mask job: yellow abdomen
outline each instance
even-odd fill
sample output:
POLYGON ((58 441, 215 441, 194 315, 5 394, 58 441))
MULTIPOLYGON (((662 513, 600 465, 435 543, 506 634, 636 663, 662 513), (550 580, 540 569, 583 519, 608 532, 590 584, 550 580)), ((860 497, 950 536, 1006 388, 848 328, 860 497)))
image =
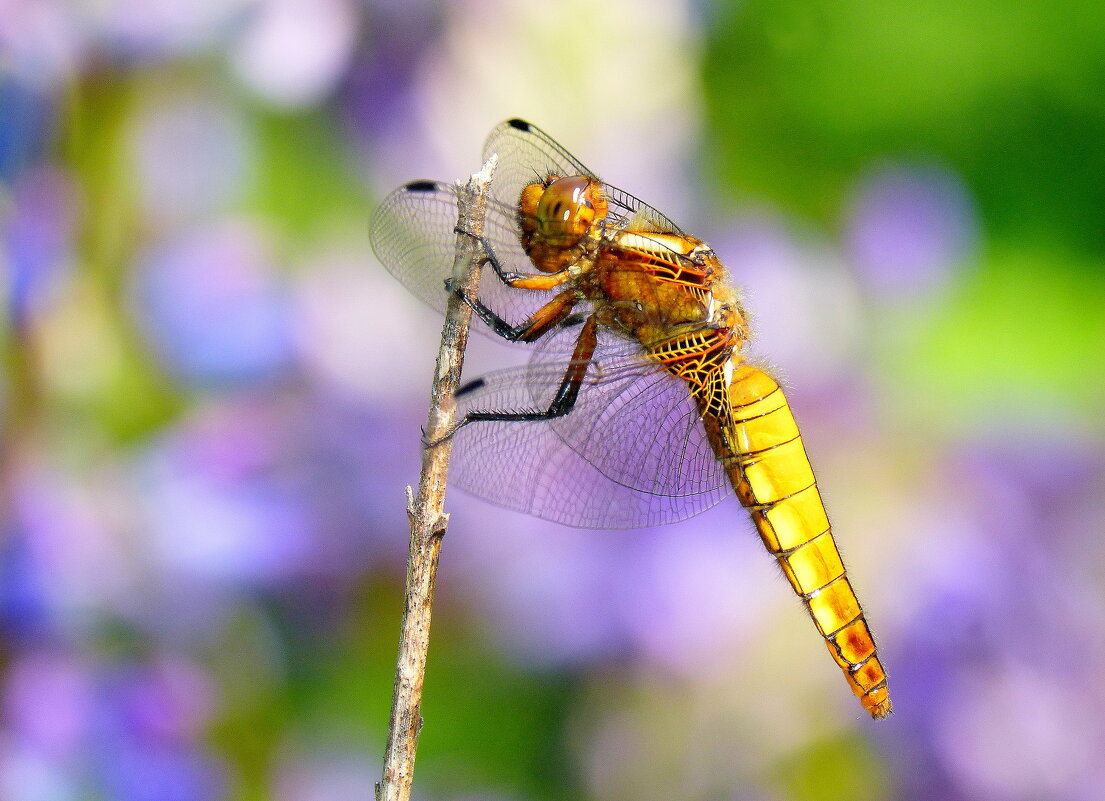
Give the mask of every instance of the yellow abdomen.
POLYGON ((853 690, 873 717, 882 718, 892 711, 885 674, 860 605, 849 583, 797 426, 781 388, 770 376, 743 363, 735 368, 728 388, 732 412, 730 420, 719 422, 729 453, 721 454, 737 494, 750 513, 767 549, 775 556, 796 593, 803 599, 813 620, 853 690))

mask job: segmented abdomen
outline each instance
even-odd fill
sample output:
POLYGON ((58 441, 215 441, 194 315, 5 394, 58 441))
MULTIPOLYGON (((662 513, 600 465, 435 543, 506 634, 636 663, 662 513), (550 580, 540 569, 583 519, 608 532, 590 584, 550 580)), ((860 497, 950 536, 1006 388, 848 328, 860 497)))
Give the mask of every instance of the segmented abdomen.
POLYGON ((770 376, 743 363, 734 369, 728 393, 732 409, 731 419, 720 422, 728 453, 721 454, 739 498, 748 509, 767 549, 775 556, 796 593, 802 598, 830 651, 865 708, 877 719, 892 712, 886 676, 876 652, 876 647, 860 605, 852 589, 834 539, 801 436, 783 392, 770 376))

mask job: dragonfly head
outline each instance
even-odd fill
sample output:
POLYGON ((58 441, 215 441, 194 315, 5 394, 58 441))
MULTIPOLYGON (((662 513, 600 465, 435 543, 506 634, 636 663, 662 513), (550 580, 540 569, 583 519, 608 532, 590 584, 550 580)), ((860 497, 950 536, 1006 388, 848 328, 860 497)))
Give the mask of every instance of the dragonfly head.
POLYGON ((586 235, 595 221, 603 219, 607 211, 606 201, 598 182, 586 176, 577 176, 562 178, 549 177, 554 179, 544 186, 537 184, 527 187, 522 196, 522 212, 535 218, 537 232, 546 243, 563 247, 572 247, 586 235))

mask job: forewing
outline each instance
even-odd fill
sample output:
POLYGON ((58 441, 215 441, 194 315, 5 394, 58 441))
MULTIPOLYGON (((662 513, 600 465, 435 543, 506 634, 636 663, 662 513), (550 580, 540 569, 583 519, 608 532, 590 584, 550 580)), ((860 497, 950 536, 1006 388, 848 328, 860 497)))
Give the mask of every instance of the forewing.
MULTIPOLYGON (((730 492, 723 469, 710 450, 696 407, 683 382, 649 363, 635 349, 609 337, 600 343, 570 414, 550 421, 488 421, 469 424, 458 432, 451 476, 455 484, 492 502, 564 524, 592 528, 630 528, 662 524, 690 517, 716 504, 730 492)), ((486 375, 459 398, 459 415, 472 410, 513 412, 547 409, 564 377, 579 326, 563 326, 544 343, 528 366, 486 375)))
MULTIPOLYGON (((415 295, 439 311, 444 311, 448 296, 443 283, 452 274, 457 240, 455 229, 458 219, 457 188, 444 182, 421 180, 400 186, 387 196, 373 216, 370 225, 370 241, 377 257, 387 270, 415 295)), ((489 198, 483 235, 506 271, 533 273, 533 264, 521 249, 516 211, 489 198)), ((552 297, 552 292, 511 289, 501 282, 490 265, 484 265, 479 294, 485 304, 513 323, 521 322, 552 297)), ((494 337, 488 328, 476 321, 472 327, 494 337)))
POLYGON ((501 123, 492 130, 485 143, 483 157, 486 161, 494 153, 498 158, 490 192, 503 204, 510 207, 517 207, 523 188, 531 184, 544 182, 548 175, 554 174, 560 177, 583 175, 598 179, 590 170, 558 143, 534 125, 516 118, 501 123))
POLYGON ((610 206, 608 224, 640 231, 683 234, 682 230, 664 214, 626 191, 602 182, 593 172, 545 132, 528 122, 515 118, 501 123, 493 129, 485 144, 483 156, 485 160, 494 152, 499 157, 491 192, 500 202, 509 207, 517 207, 523 187, 536 182, 543 182, 551 173, 561 177, 584 175, 601 182, 610 206))
POLYGON ((621 220, 619 227, 640 232, 671 233, 685 236, 685 232, 663 213, 620 188, 604 183, 603 187, 611 209, 611 213, 618 216, 621 220))

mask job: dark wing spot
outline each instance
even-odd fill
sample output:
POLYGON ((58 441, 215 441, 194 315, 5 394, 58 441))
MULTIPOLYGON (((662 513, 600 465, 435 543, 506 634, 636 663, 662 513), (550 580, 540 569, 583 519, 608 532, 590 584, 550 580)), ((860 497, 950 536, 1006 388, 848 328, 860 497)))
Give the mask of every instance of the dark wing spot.
POLYGON ((531 132, 531 124, 519 118, 513 118, 508 120, 508 124, 512 127, 525 132, 531 132))
POLYGON ((438 183, 431 180, 416 180, 406 184, 406 190, 413 192, 430 192, 435 191, 438 187, 438 183))
POLYGON ((460 397, 478 390, 482 388, 486 383, 483 378, 477 378, 467 383, 458 389, 455 394, 455 397, 460 397))

